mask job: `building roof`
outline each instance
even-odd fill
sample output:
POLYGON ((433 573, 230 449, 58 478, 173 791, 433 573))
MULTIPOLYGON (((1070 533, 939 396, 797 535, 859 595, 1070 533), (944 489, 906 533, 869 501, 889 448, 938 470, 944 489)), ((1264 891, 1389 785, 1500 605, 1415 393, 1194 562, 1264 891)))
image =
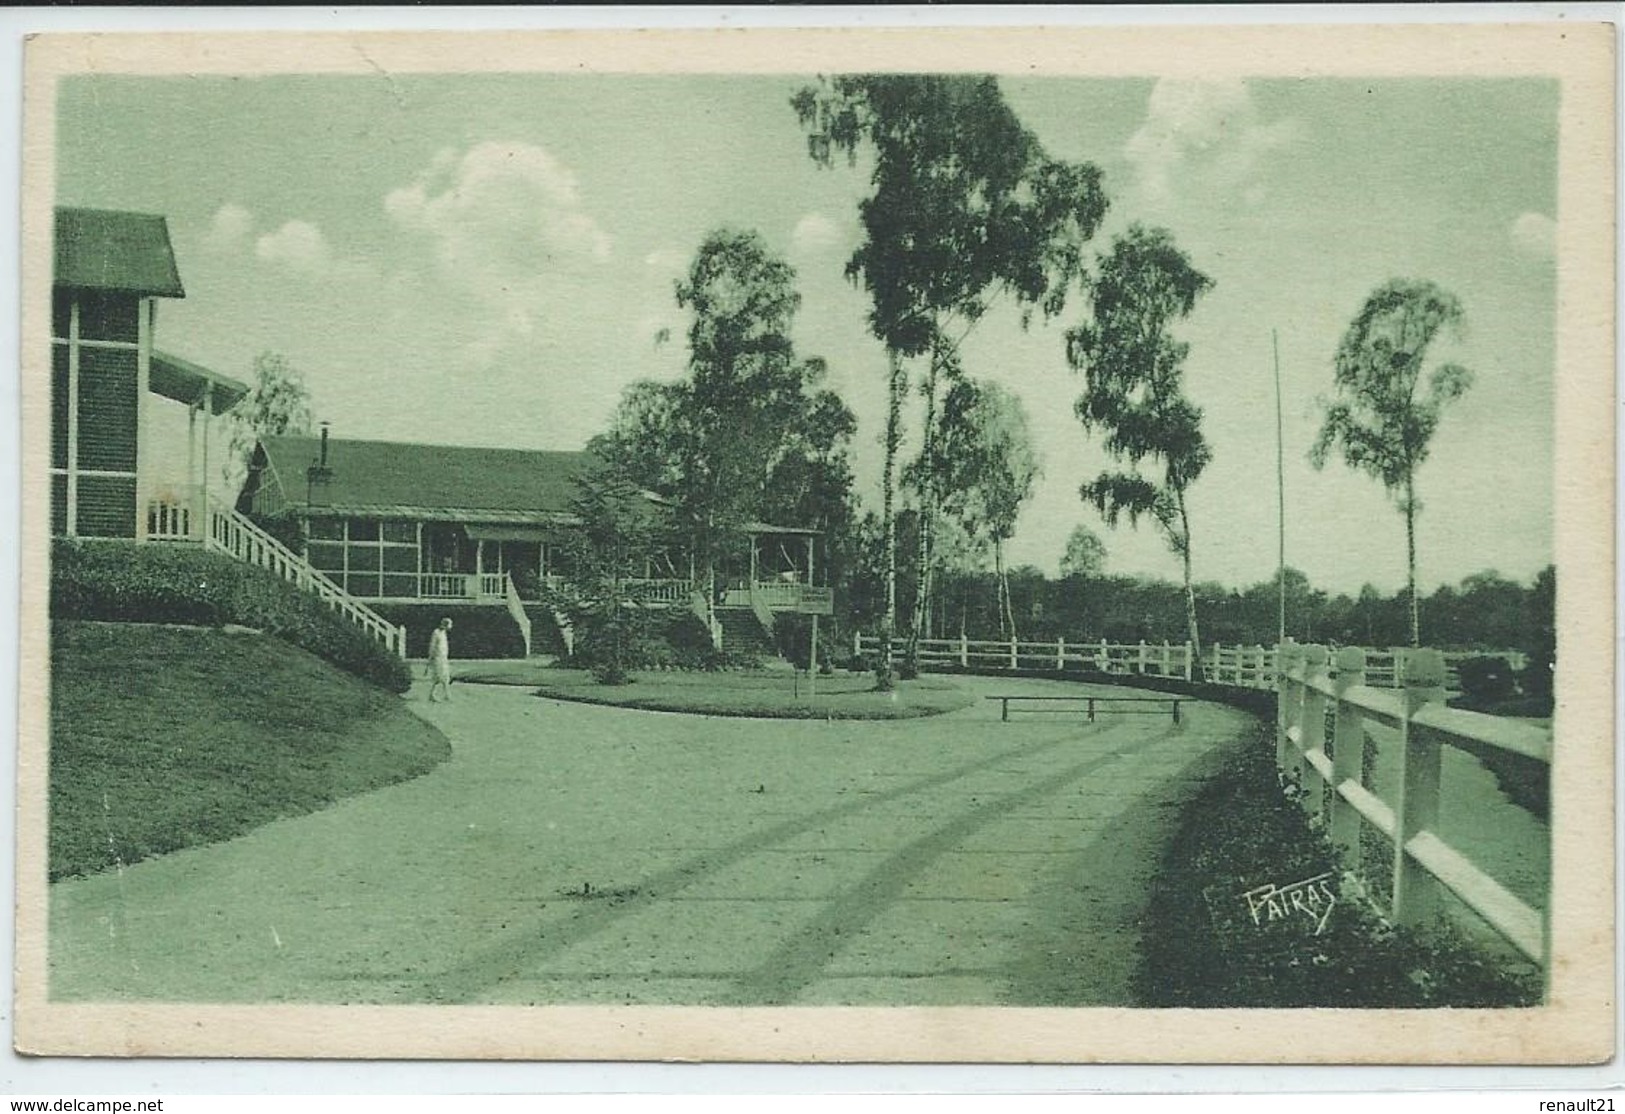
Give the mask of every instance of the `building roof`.
POLYGON ((154 350, 150 363, 150 389, 161 396, 190 405, 203 403, 206 386, 212 388, 209 392, 210 412, 218 417, 248 395, 249 389, 246 384, 176 356, 154 350))
MULTIPOLYGON (((274 436, 260 439, 267 461, 266 485, 280 485, 283 505, 317 516, 338 515, 367 518, 500 524, 538 528, 576 523, 571 504, 576 492, 574 477, 592 468, 598 459, 584 451, 539 451, 329 438, 327 460, 330 478, 310 506, 307 471, 321 459, 321 439, 313 436, 274 436)), ((814 534, 818 531, 752 522, 742 528, 749 533, 814 534)), ((647 493, 650 508, 669 502, 647 493)))
POLYGON ((160 215, 94 209, 58 208, 55 213, 55 258, 54 281, 57 286, 169 297, 185 297, 170 241, 166 219, 160 215))
MULTIPOLYGON (((541 522, 567 515, 575 489, 572 478, 590 466, 594 458, 584 452, 533 451, 330 438, 326 463, 331 475, 323 494, 316 499, 319 508, 373 517, 426 517, 541 522)), ((279 436, 262 439, 271 472, 267 482, 280 483, 287 505, 305 506, 307 495, 307 470, 321 458, 320 437, 279 436)))

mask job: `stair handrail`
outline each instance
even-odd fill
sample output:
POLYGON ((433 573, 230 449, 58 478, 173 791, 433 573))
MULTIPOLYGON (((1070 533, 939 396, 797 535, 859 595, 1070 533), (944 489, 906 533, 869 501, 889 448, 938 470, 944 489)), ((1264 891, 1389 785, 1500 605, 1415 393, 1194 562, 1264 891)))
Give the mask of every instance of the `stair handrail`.
POLYGON ((503 576, 503 591, 505 604, 510 615, 519 627, 522 634, 526 659, 530 657, 532 645, 532 628, 530 618, 526 612, 510 571, 503 576))
POLYGON ((770 637, 774 634, 774 618, 772 610, 768 604, 764 594, 753 578, 748 583, 748 593, 751 607, 757 619, 770 637))
POLYGON ((713 607, 706 593, 696 590, 691 591, 689 598, 690 610, 705 626, 715 649, 719 651, 722 647, 722 629, 713 607))
POLYGON ((394 625, 361 602, 298 554, 234 508, 227 507, 211 496, 209 500, 209 529, 204 539, 206 548, 271 571, 298 587, 313 593, 331 608, 340 612, 401 656, 405 656, 404 629, 394 625))

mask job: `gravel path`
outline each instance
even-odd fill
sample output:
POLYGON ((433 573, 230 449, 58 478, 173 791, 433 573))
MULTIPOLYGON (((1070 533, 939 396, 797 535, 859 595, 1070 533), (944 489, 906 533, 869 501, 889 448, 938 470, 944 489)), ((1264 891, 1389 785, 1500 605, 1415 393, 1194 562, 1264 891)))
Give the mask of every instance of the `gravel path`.
MULTIPOLYGON (((1242 714, 1208 704, 1189 707, 1180 727, 1160 716, 1021 716, 1002 724, 993 702, 934 719, 880 723, 725 720, 541 701, 524 689, 457 685, 454 703, 427 705, 420 687, 407 700, 453 741, 454 758, 424 777, 261 828, 237 840, 173 854, 122 871, 51 887, 51 996, 68 1000, 536 1003, 1128 1005, 1145 887, 1184 794, 1204 770, 1202 758, 1246 728, 1242 714)), ((1102 691, 1060 682, 965 679, 980 694, 1102 691)))

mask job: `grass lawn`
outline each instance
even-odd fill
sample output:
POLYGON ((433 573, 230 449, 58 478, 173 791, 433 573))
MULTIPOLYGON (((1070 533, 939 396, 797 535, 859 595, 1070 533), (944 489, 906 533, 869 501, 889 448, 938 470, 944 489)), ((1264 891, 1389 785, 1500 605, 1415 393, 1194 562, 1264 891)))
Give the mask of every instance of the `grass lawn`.
POLYGON ((57 623, 51 637, 51 696, 49 873, 52 880, 106 869, 194 845, 226 839, 280 817, 309 813, 344 797, 422 774, 450 756, 444 735, 409 712, 400 699, 274 638, 206 629, 94 623, 57 623))
POLYGON ((681 673, 643 672, 632 683, 618 686, 601 685, 587 672, 513 662, 471 664, 458 671, 457 681, 534 686, 539 696, 603 705, 720 716, 810 719, 906 719, 940 714, 969 706, 976 698, 945 677, 931 676, 899 683, 895 692, 875 692, 873 676, 867 673, 820 676, 816 682, 816 695, 808 697, 808 677, 782 673, 681 673))

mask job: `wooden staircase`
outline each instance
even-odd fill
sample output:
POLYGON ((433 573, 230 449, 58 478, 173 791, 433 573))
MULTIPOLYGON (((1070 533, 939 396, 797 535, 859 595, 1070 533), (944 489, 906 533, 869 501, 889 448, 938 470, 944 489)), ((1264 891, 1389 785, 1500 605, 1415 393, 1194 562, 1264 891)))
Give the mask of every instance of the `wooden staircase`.
POLYGON ((303 558, 243 515, 211 498, 208 507, 208 530, 203 539, 205 548, 270 571, 297 587, 314 595, 330 608, 354 623, 401 657, 406 655, 405 629, 390 623, 312 566, 303 558))
POLYGON ((753 611, 740 608, 720 608, 715 613, 722 630, 721 649, 725 654, 749 654, 771 659, 777 657, 778 651, 769 633, 753 611))

